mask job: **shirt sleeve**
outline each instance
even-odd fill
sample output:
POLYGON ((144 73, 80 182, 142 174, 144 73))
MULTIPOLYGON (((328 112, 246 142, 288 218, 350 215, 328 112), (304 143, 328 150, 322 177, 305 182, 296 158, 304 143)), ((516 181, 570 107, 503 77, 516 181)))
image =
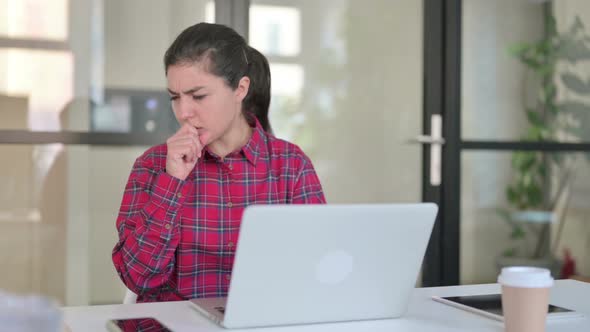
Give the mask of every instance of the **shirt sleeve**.
POLYGON ((170 277, 174 269, 175 261, 175 252, 180 240, 180 220, 178 213, 191 188, 188 183, 171 176, 164 171, 156 172, 150 166, 145 166, 140 157, 135 163, 125 188, 122 201, 116 222, 119 239, 112 252, 112 259, 119 276, 126 286, 136 294, 145 295, 162 288, 176 288, 171 283, 170 277))
POLYGON ((307 156, 303 155, 302 161, 302 165, 296 177, 292 200, 291 204, 325 204, 326 202, 320 181, 311 162, 307 156))

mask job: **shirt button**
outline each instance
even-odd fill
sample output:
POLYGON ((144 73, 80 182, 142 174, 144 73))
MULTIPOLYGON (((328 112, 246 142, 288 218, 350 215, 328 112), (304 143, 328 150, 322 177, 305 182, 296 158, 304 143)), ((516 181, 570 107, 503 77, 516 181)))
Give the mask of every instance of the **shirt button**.
POLYGON ((231 170, 233 170, 233 166, 231 164, 227 167, 231 170))
POLYGON ((226 275, 226 280, 230 280, 231 279, 231 275, 229 274, 226 275))
POLYGON ((228 202, 227 205, 227 207, 231 208, 232 206, 233 208, 233 203, 232 202, 228 202))
POLYGON ((165 229, 170 230, 171 229, 171 225, 170 224, 166 224, 165 227, 165 229))
POLYGON ((182 198, 182 193, 177 193, 177 197, 180 198, 182 198))
POLYGON ((228 245, 228 247, 233 248, 234 247, 234 243, 233 242, 229 242, 228 245))

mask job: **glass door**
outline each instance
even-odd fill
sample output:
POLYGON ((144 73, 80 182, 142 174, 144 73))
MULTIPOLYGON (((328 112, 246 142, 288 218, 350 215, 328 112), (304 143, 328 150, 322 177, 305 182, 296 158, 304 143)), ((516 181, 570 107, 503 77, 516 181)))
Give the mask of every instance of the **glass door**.
POLYGON ((590 276, 590 261, 587 254, 590 247, 590 225, 586 217, 590 212, 587 204, 590 187, 588 180, 590 143, 590 86, 587 81, 590 76, 590 4, 584 1, 500 1, 470 0, 462 2, 461 21, 461 69, 455 73, 461 82, 460 98, 461 104, 460 129, 455 132, 460 135, 458 176, 461 182, 451 192, 461 199, 447 208, 456 210, 460 213, 459 241, 460 283, 465 284, 494 282, 501 267, 508 265, 531 265, 550 268, 555 278, 568 278, 575 274, 590 276))
MULTIPOLYGON (((250 5, 249 42, 269 58, 273 77, 271 119, 276 135, 296 143, 310 156, 316 167, 330 203, 393 202, 409 202, 430 201, 440 204, 445 179, 442 174, 443 126, 440 86, 441 57, 433 56, 443 49, 438 36, 444 24, 440 1, 387 1, 383 0, 359 1, 336 0, 324 1, 301 0, 297 1, 251 0, 250 5)), ((423 266, 423 285, 440 285, 444 255, 439 248, 443 244, 440 213, 423 266)))

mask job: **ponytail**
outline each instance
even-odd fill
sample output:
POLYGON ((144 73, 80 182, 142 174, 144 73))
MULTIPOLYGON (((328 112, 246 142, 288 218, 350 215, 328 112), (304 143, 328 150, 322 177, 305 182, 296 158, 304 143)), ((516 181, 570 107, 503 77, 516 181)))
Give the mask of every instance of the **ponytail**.
POLYGON ((265 131, 272 134, 272 131, 268 117, 270 101, 271 97, 270 93, 271 83, 271 78, 269 64, 265 56, 253 47, 247 46, 248 68, 247 76, 251 79, 248 93, 242 102, 242 108, 247 115, 256 117, 265 131))

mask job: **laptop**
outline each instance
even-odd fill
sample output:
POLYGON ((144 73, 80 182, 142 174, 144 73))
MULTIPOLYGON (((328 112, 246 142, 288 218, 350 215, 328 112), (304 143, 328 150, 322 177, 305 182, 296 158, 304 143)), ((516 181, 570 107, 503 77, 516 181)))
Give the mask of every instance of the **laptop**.
POLYGON ((438 209, 433 203, 410 204, 322 205, 253 205, 244 210, 230 285, 227 298, 203 298, 190 300, 192 307, 225 328, 237 328, 394 318, 404 314, 419 273, 438 209))

